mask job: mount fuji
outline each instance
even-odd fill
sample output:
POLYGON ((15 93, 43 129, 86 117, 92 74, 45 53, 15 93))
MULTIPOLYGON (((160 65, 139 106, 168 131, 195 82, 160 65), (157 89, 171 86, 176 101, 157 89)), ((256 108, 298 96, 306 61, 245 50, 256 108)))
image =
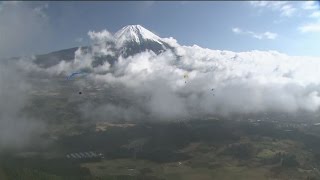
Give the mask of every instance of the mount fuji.
MULTIPOLYGON (((102 64, 106 61, 112 64, 117 59, 121 56, 125 58, 147 50, 152 51, 156 54, 159 54, 169 49, 173 50, 174 48, 167 43, 163 41, 163 39, 140 25, 129 25, 120 29, 120 30, 113 34, 114 39, 114 43, 108 44, 113 52, 114 51, 115 56, 108 56, 96 58, 93 62, 93 65, 96 66, 102 64)), ((57 64, 63 60, 68 62, 74 60, 74 54, 78 47, 73 47, 75 48, 66 49, 53 52, 46 54, 41 55, 37 55, 34 62, 41 67, 46 68, 53 66, 57 64)), ((82 47, 82 50, 92 51, 92 47, 90 46, 85 46, 87 47, 82 47)))

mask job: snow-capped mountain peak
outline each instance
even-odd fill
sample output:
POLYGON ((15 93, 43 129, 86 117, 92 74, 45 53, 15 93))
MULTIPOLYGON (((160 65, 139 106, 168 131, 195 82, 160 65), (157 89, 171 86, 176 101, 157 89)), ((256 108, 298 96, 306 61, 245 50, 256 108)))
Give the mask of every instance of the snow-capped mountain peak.
POLYGON ((127 42, 135 42, 139 44, 140 44, 145 41, 152 41, 156 42, 160 44, 163 44, 160 37, 156 35, 150 31, 146 29, 140 25, 129 25, 124 27, 117 32, 115 34, 115 38, 117 39, 117 43, 120 45, 122 45, 127 42))

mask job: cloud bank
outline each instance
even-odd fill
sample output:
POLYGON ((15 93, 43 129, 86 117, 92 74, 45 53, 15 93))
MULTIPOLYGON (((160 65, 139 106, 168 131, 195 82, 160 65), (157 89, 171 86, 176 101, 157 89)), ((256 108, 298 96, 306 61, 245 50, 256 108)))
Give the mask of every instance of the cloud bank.
POLYGON ((31 144, 36 144, 38 138, 40 134, 44 132, 44 125, 43 123, 32 118, 23 113, 23 108, 29 103, 29 98, 28 93, 32 88, 30 84, 25 82, 24 75, 20 73, 16 66, 14 66, 10 63, 0 62, 0 128, 0 150, 3 150, 5 148, 21 148, 31 144))
POLYGON ((50 33, 49 26, 48 17, 45 12, 49 5, 41 2, 27 2, 9 1, 7 2, 0 2, 0 57, 10 57, 14 56, 17 57, 23 55, 27 55, 31 52, 36 52, 30 44, 36 45, 39 50, 47 41, 50 33))
POLYGON ((88 32, 93 42, 92 51, 88 52, 80 49, 75 53, 75 59, 71 62, 63 61, 59 64, 42 71, 56 75, 67 74, 72 71, 86 69, 92 72, 87 78, 96 85, 106 89, 105 94, 112 94, 107 88, 116 87, 118 95, 114 95, 114 99, 127 99, 126 103, 118 103, 105 99, 102 105, 85 104, 81 109, 85 116, 102 120, 137 120, 141 119, 164 120, 180 120, 192 118, 218 115, 225 116, 236 114, 245 114, 273 112, 278 113, 293 113, 302 112, 318 113, 320 105, 319 85, 320 81, 319 77, 320 59, 315 57, 300 57, 290 56, 274 51, 263 51, 237 52, 214 50, 203 48, 196 45, 192 46, 180 46, 174 38, 163 38, 162 40, 172 46, 174 50, 168 50, 158 55, 151 51, 147 51, 125 58, 120 56, 114 65, 110 65, 107 61, 102 65, 93 68, 92 63, 95 57, 109 55, 113 57, 114 53, 107 44, 116 43, 112 34, 105 30, 101 32, 88 32))

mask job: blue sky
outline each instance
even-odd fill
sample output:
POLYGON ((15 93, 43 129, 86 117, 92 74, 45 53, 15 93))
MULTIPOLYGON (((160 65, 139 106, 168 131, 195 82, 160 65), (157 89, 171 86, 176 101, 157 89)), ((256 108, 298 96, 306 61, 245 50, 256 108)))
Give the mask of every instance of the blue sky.
POLYGON ((0 41, 0 57, 7 56, 37 54, 76 46, 89 44, 88 31, 99 31, 106 29, 111 32, 115 32, 125 25, 134 24, 139 24, 155 33, 161 37, 173 37, 182 45, 191 45, 196 44, 202 47, 213 49, 237 51, 264 50, 274 50, 291 55, 310 56, 320 56, 319 44, 320 40, 320 12, 318 2, 291 2, 257 1, 253 2, 245 1, 211 2, 154 2, 150 1, 144 2, 21 2, 17 3, 1 2, 0 7, 0 33, 5 34, 0 41))

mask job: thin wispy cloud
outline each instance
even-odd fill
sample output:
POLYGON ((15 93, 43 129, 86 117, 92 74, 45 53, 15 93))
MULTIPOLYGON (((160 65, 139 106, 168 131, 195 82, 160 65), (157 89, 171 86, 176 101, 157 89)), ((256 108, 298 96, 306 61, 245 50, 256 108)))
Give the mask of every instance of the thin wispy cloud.
POLYGON ((311 23, 303 25, 298 28, 300 32, 304 33, 313 32, 320 32, 320 23, 318 22, 316 23, 311 23))
POLYGON ((276 9, 280 8, 280 7, 288 2, 284 1, 249 1, 249 2, 252 6, 259 7, 268 7, 276 9))
POLYGON ((305 33, 316 33, 320 32, 320 20, 319 22, 320 14, 320 9, 317 1, 306 1, 308 2, 303 2, 302 7, 303 10, 307 13, 309 13, 308 17, 314 19, 313 21, 308 21, 301 25, 297 28, 300 32, 305 33))
MULTIPOLYGON (((284 19, 280 17, 290 17, 294 15, 298 17, 305 17, 301 25, 297 24, 297 31, 300 32, 305 33, 309 33, 320 32, 320 24, 318 20, 320 17, 320 9, 317 1, 296 2, 282 1, 252 1, 251 0, 250 5, 261 10, 265 9, 279 12, 279 17, 273 22, 283 22, 284 19)), ((248 31, 244 33, 246 34, 250 34, 257 38, 259 38, 262 36, 255 36, 255 34, 249 31, 248 31)))
POLYGON ((291 16, 295 13, 297 9, 294 7, 293 6, 293 5, 286 1, 251 1, 249 2, 253 7, 262 8, 266 8, 270 9, 274 11, 278 11, 282 17, 283 16, 289 17, 291 16))
POLYGON ((81 37, 77 38, 74 40, 79 43, 82 43, 83 42, 83 38, 81 37))
POLYGON ((304 2, 304 3, 302 7, 303 9, 308 10, 314 10, 318 9, 318 6, 316 1, 308 1, 304 2))
POLYGON ((290 5, 287 4, 287 5, 282 6, 280 10, 281 10, 281 15, 284 16, 290 17, 291 16, 295 13, 296 9, 290 5))
POLYGON ((311 13, 309 17, 314 18, 320 18, 320 11, 316 11, 312 13, 311 13))
POLYGON ((48 9, 49 5, 47 3, 42 5, 41 5, 34 8, 33 10, 35 13, 43 18, 48 18, 47 14, 46 14, 45 10, 48 9))
POLYGON ((236 28, 232 28, 232 31, 236 34, 249 35, 253 38, 260 39, 260 40, 265 39, 273 40, 277 38, 278 36, 278 34, 277 33, 273 33, 268 31, 262 33, 258 33, 251 31, 247 30, 243 30, 237 27, 236 28))
POLYGON ((319 11, 320 9, 316 1, 306 1, 308 2, 303 2, 302 7, 302 8, 304 11, 309 13, 310 12, 312 13, 308 16, 311 18, 319 18, 320 16, 320 11, 319 11))
POLYGON ((263 7, 267 6, 268 2, 269 1, 249 1, 249 2, 252 6, 259 7, 263 7))

